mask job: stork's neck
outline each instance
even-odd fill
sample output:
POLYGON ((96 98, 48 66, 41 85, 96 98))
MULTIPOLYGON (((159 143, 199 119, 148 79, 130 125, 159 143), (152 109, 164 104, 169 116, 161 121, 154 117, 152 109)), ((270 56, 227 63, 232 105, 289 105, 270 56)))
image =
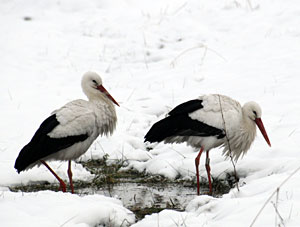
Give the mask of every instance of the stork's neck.
POLYGON ((105 96, 98 96, 97 98, 93 97, 89 97, 89 100, 93 105, 94 110, 97 118, 96 121, 97 121, 97 125, 102 127, 98 127, 98 131, 100 135, 105 134, 105 135, 109 134, 113 134, 112 133, 116 127, 117 117, 114 104, 105 96))
POLYGON ((242 128, 240 129, 244 132, 242 133, 251 134, 253 135, 253 140, 251 142, 253 141, 256 134, 256 127, 255 122, 251 119, 250 118, 246 112, 244 108, 243 107, 242 113, 243 111, 242 118, 241 126, 242 128))
POLYGON ((88 98, 90 102, 96 105, 108 105, 114 107, 112 102, 103 94, 101 93, 96 94, 98 95, 93 94, 87 95, 88 98))
POLYGON ((94 97, 89 97, 89 101, 95 105, 96 107, 97 108, 101 110, 102 112, 104 108, 105 110, 106 111, 111 112, 115 114, 115 108, 113 102, 107 98, 107 97, 103 95, 100 95, 96 97, 92 96, 94 97))
POLYGON ((250 147, 255 138, 256 134, 256 125, 254 121, 246 114, 244 108, 243 111, 243 115, 241 125, 241 132, 242 141, 243 139, 245 146, 244 144, 243 152, 246 152, 250 147))
POLYGON ((242 113, 243 113, 241 118, 240 125, 240 130, 233 132, 230 138, 230 149, 228 145, 225 145, 224 148, 223 153, 229 156, 232 155, 235 160, 237 160, 241 155, 243 156, 249 149, 251 145, 254 140, 256 133, 256 126, 254 121, 250 119, 243 109, 242 113))

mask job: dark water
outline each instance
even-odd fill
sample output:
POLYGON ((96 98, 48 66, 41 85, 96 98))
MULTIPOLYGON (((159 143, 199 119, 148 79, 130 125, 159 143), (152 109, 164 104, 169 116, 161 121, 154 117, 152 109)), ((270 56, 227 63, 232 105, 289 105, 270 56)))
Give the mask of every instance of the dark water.
MULTIPOLYGON (((120 184, 115 184, 109 187, 103 187, 98 189, 88 188, 83 188, 78 190, 79 193, 86 194, 99 194, 120 199, 125 207, 134 212, 138 220, 143 218, 145 215, 158 212, 164 209, 171 209, 181 211, 183 211, 190 201, 196 197, 196 188, 192 187, 187 187, 177 183, 150 184, 148 183, 144 184, 138 183, 124 183, 120 184)), ((209 191, 202 191, 201 194, 207 194, 209 191)))
POLYGON ((83 188, 77 191, 83 194, 99 194, 120 199, 126 207, 142 207, 140 208, 149 207, 170 208, 183 209, 192 199, 196 197, 196 188, 192 187, 186 187, 181 184, 171 183, 156 184, 126 183, 120 184, 115 184, 109 187, 103 187, 98 189, 88 188, 83 188))
MULTIPOLYGON (((74 182, 75 193, 80 195, 93 194, 99 194, 120 199, 125 207, 133 211, 136 215, 137 219, 142 219, 145 215, 158 212, 164 209, 184 210, 191 200, 192 200, 197 196, 195 182, 185 181, 171 181, 160 176, 150 176, 131 171, 121 172, 112 166, 108 166, 99 161, 98 160, 83 164, 96 176, 91 182, 79 181, 74 182)), ((13 191, 33 192, 47 190, 58 191, 58 186, 60 185, 46 182, 35 182, 31 184, 15 186, 10 188, 13 191)), ((213 179, 213 197, 219 197, 229 191, 232 186, 230 182, 231 176, 225 180, 213 179)), ((208 184, 203 182, 200 186, 200 194, 208 194, 208 184)), ((67 190, 69 191, 69 185, 67 184, 67 190)))
MULTIPOLYGON (((196 197, 196 186, 186 186, 182 183, 165 182, 159 183, 160 182, 150 183, 142 183, 128 182, 109 184, 104 184, 100 187, 91 186, 85 187, 84 185, 74 182, 75 193, 80 195, 95 194, 106 195, 104 196, 120 199, 125 207, 134 212, 138 220, 143 218, 145 215, 158 212, 164 209, 184 210, 188 203, 196 197)), ((13 191, 33 192, 47 190, 58 191, 59 184, 51 184, 47 182, 36 182, 31 184, 13 187, 9 188, 13 191)), ((208 194, 208 187, 202 187, 201 194, 208 194)), ((70 191, 68 187, 66 191, 70 191)), ((214 194, 214 196, 218 196, 218 194, 214 194)))

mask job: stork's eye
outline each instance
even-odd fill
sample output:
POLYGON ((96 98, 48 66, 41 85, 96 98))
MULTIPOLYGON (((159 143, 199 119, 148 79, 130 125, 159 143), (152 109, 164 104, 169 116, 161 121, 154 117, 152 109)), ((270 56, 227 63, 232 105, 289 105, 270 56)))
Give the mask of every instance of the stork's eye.
POLYGON ((257 116, 257 112, 255 111, 253 111, 254 115, 257 116))
POLYGON ((97 81, 96 80, 92 80, 93 83, 97 84, 97 81))

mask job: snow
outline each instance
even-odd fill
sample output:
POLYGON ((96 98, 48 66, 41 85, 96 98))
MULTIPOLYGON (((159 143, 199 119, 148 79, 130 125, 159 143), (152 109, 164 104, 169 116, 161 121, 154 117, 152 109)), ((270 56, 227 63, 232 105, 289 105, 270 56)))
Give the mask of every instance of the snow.
POLYGON ((134 222, 134 216, 132 212, 123 207, 119 200, 99 195, 86 196, 82 197, 68 193, 44 191, 35 193, 14 193, 6 191, 1 194, 2 199, 0 208, 1 214, 1 225, 4 226, 83 226, 126 226, 129 224, 134 222), (16 218, 12 219, 12 213, 16 218))
MULTIPOLYGON (((0 146, 0 219, 1 226, 52 226, 93 226, 100 224, 120 226, 125 219, 132 224, 134 220, 133 215, 118 200, 96 195, 80 196, 47 191, 34 193, 10 192, 9 186, 39 181, 55 182, 53 176, 44 168, 36 168, 18 175, 12 167, 20 149, 28 142, 39 125, 51 112, 73 99, 85 98, 80 88, 80 79, 84 72, 92 70, 101 74, 106 88, 121 106, 117 108, 118 120, 117 130, 111 137, 98 139, 81 159, 100 158, 107 154, 112 163, 115 159, 127 160, 128 167, 152 174, 161 174, 172 179, 176 178, 195 179, 194 159, 196 154, 193 148, 184 145, 144 144, 143 137, 152 124, 159 120, 176 105, 204 94, 217 93, 227 95, 243 103, 254 100, 262 107, 262 118, 272 145, 270 149, 260 133, 246 156, 235 165, 240 178, 240 192, 235 188, 220 198, 213 198, 203 195, 192 200, 184 212, 166 210, 147 216, 133 226, 249 226, 260 209, 268 198, 276 189, 300 164, 298 140, 300 136, 299 77, 300 41, 300 6, 296 0, 286 1, 274 0, 252 1, 238 0, 211 1, 197 0, 156 1, 118 0, 114 1, 98 0, 22 1, 13 0, 0 2, 0 51, 1 55, 0 70, 1 79, 0 88, 1 117, 0 146), (145 146, 152 146, 153 150, 147 151, 145 146)), ((278 196, 277 212, 273 205, 277 200, 275 195, 267 205, 253 226, 273 226, 282 222, 286 226, 300 226, 300 172, 297 172, 288 182, 281 187, 278 196)), ((210 152, 212 173, 214 177, 223 178, 233 170, 231 163, 223 157, 219 148, 210 152)), ((93 178, 81 165, 73 163, 74 180, 85 180, 93 178)), ((67 180, 67 163, 51 162, 50 164, 63 179, 67 180)), ((206 174, 202 158, 200 173, 205 179, 206 174)))

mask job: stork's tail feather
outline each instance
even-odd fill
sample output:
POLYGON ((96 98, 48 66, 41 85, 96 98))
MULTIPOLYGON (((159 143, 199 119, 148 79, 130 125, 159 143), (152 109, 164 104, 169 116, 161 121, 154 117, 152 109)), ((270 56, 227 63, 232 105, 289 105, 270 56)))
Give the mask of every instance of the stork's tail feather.
POLYGON ((31 144, 27 144, 20 152, 18 158, 16 160, 14 167, 17 171, 19 173, 27 168, 31 163, 29 157, 28 159, 28 155, 29 151, 33 148, 29 145, 31 144))
POLYGON ((39 128, 34 135, 29 143, 23 147, 18 156, 16 160, 14 168, 18 170, 16 171, 19 173, 27 168, 28 166, 37 161, 43 157, 43 153, 39 153, 39 151, 44 151, 46 150, 41 148, 45 142, 47 134, 53 130, 59 123, 57 119, 55 114, 53 114, 45 120, 42 123, 39 128))

